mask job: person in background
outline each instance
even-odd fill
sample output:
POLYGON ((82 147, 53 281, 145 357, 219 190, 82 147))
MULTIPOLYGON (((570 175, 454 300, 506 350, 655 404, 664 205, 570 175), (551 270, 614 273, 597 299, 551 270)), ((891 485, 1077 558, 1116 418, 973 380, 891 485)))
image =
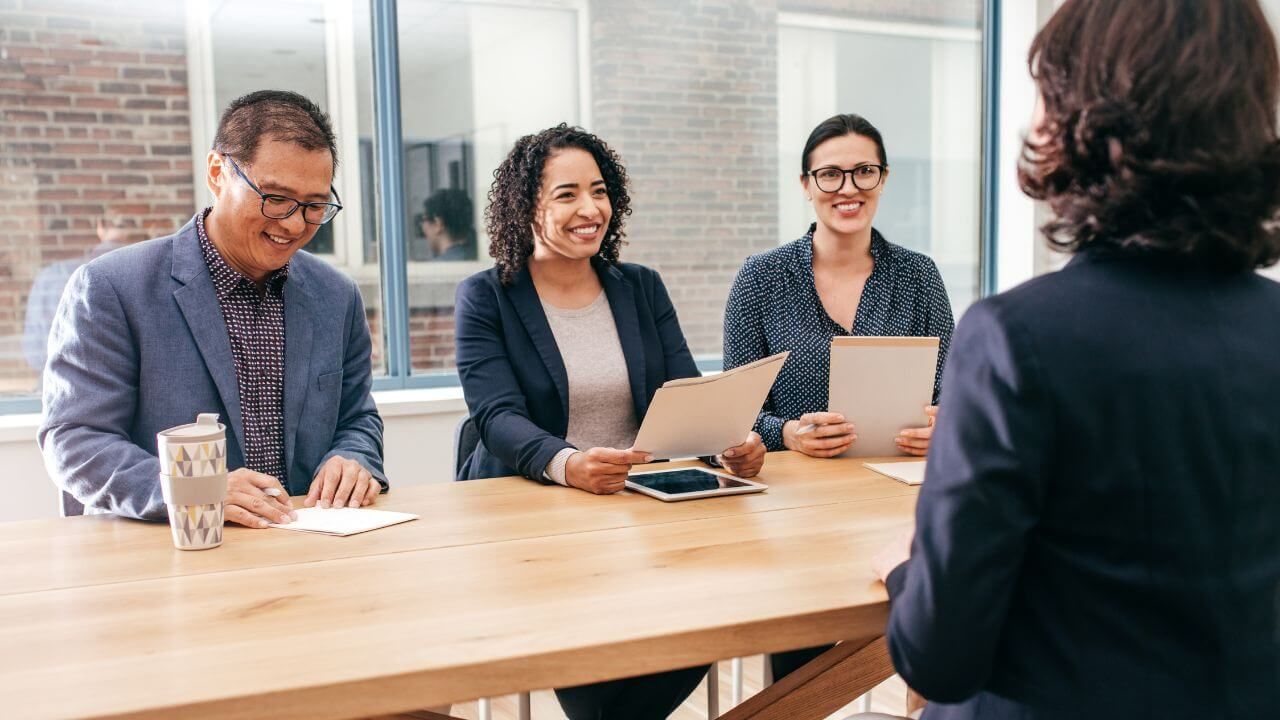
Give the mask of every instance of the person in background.
MULTIPOLYGON (((490 251, 496 266, 466 279, 458 288, 456 306, 457 366, 466 402, 481 439, 463 467, 461 480, 517 474, 606 496, 622 490, 631 465, 652 460, 642 449, 631 447, 651 399, 665 381, 699 375, 660 275, 649 268, 619 261, 626 217, 631 213, 626 170, 616 153, 601 139, 581 129, 562 125, 520 138, 496 172, 487 212, 490 251)), ((571 720, 603 718, 644 720, 667 717, 697 687, 708 667, 700 667, 555 690, 562 707, 571 720)), ((755 476, 763 464, 765 449, 754 431, 739 445, 722 451, 717 461, 739 476, 755 476)))
POLYGON ((175 234, 116 250, 79 267, 69 280, 51 330, 43 396, 45 413, 37 435, 49 474, 64 494, 64 512, 113 513, 127 517, 162 521, 166 516, 155 437, 158 431, 194 421, 198 413, 217 412, 227 424, 228 490, 226 520, 255 528, 291 521, 294 515, 288 496, 305 494, 307 506, 368 506, 387 485, 382 468, 382 424, 371 395, 370 337, 359 290, 349 276, 301 250, 342 207, 331 182, 337 165, 336 142, 328 117, 310 100, 288 91, 258 91, 233 101, 221 118, 207 162, 206 181, 215 200, 175 234))
POLYGON ((58 305, 67 282, 76 269, 87 262, 140 239, 140 232, 129 220, 110 212, 95 221, 98 243, 80 257, 54 262, 46 266, 37 274, 29 291, 25 314, 24 332, 22 344, 24 356, 29 366, 38 373, 42 373, 46 362, 48 337, 58 305))
POLYGON ((419 225, 421 231, 426 239, 434 261, 468 261, 476 259, 476 247, 473 220, 473 205, 469 196, 463 189, 447 188, 435 191, 425 202, 419 225))
POLYGON ((892 598, 887 640, 895 667, 908 684, 929 700, 925 720, 1274 718, 1280 705, 1280 521, 1280 285, 1253 272, 1280 259, 1280 140, 1277 135, 1280 71, 1274 34, 1258 1, 1067 0, 1035 37, 1028 61, 1040 97, 1020 163, 1020 186, 1054 213, 1044 232, 1054 246, 1074 255, 1065 268, 973 305, 959 324, 945 376, 938 423, 918 504, 914 537, 904 536, 881 552, 875 565, 892 598))
MULTIPOLYGON (((940 343, 934 394, 935 403, 953 328, 951 306, 937 267, 928 257, 888 242, 872 225, 890 173, 882 133, 861 115, 845 114, 828 118, 813 129, 801 153, 799 186, 813 206, 817 220, 801 238, 775 249, 749 258, 739 272, 728 297, 724 320, 724 368, 734 368, 786 350, 792 352, 771 390, 755 426, 769 450, 791 449, 820 459, 840 455, 857 442, 856 428, 839 414, 828 411, 831 338, 851 335, 939 337, 940 343)), ((903 453, 922 456, 927 453, 937 407, 922 408, 923 427, 903 429, 896 440, 903 453)), ((769 660, 776 681, 831 647, 825 646, 773 654, 769 660)))

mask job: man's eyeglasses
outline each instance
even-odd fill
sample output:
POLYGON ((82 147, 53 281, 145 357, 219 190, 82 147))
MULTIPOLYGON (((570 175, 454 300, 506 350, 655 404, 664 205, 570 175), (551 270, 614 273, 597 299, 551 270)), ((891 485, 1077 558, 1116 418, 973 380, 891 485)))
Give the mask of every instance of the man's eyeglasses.
POLYGON ((330 188, 336 202, 302 202, 286 196, 264 193, 257 186, 238 166, 230 155, 223 155, 237 175, 246 182, 251 189, 261 197, 261 211, 264 216, 273 219, 286 219, 301 207, 303 220, 308 224, 321 225, 328 223, 343 207, 340 203, 340 198, 335 188, 330 188))
POLYGON ((819 190, 828 193, 834 193, 839 191, 844 187, 846 174, 856 188, 866 191, 871 190, 879 186, 883 179, 887 166, 874 164, 863 164, 848 170, 833 166, 826 166, 815 169, 806 173, 813 178, 819 190))

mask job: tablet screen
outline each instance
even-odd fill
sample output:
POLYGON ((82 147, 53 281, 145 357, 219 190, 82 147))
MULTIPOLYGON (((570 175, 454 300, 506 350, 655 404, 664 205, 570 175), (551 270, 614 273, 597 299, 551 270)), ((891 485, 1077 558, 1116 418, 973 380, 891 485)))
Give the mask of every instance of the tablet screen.
POLYGON ((676 495, 693 492, 748 486, 748 483, 732 478, 722 476, 696 468, 631 475, 627 478, 629 482, 671 495, 676 495))

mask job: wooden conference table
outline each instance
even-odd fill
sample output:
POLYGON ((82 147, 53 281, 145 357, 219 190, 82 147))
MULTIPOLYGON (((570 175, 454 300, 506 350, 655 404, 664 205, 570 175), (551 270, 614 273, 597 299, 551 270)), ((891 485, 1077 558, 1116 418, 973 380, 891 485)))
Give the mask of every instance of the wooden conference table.
POLYGON ((167 526, 101 516, 0 524, 0 707, 6 717, 356 718, 534 689, 571 685, 831 642, 843 645, 726 714, 733 718, 803 717, 833 711, 893 673, 882 645, 888 599, 868 565, 874 552, 911 522, 917 490, 866 470, 859 460, 816 460, 792 453, 772 453, 761 475, 767 493, 668 504, 633 493, 602 497, 514 477, 393 489, 376 507, 419 513, 421 520, 346 538, 228 527, 222 548, 191 553, 173 550, 167 526))

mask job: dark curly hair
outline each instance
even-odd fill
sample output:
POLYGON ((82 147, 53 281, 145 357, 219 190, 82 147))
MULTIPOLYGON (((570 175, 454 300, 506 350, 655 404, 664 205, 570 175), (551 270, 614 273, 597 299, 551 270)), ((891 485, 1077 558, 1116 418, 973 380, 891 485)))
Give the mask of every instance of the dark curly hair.
POLYGON ((612 209, 611 217, 596 257, 610 264, 616 264, 625 235, 624 228, 626 219, 631 213, 627 173, 618 155, 599 137, 580 128, 562 123, 554 127, 520 138, 494 173, 494 180, 488 193, 485 219, 490 242, 489 253, 496 261, 503 284, 509 284, 524 267, 534 248, 532 228, 542 181, 542 173, 547 159, 557 151, 568 148, 579 148, 590 153, 600 169, 612 209))
POLYGON ((1038 132, 1024 142, 1019 169, 1020 186, 1032 198, 1046 200, 1057 217, 1042 228, 1051 245, 1072 252, 1095 246, 1229 271, 1243 271, 1274 263, 1280 256, 1280 149, 1276 124, 1280 71, 1274 37, 1257 0, 1216 0, 1207 3, 1182 0, 1069 0, 1036 36, 1027 59, 1044 104, 1044 118, 1038 132))

